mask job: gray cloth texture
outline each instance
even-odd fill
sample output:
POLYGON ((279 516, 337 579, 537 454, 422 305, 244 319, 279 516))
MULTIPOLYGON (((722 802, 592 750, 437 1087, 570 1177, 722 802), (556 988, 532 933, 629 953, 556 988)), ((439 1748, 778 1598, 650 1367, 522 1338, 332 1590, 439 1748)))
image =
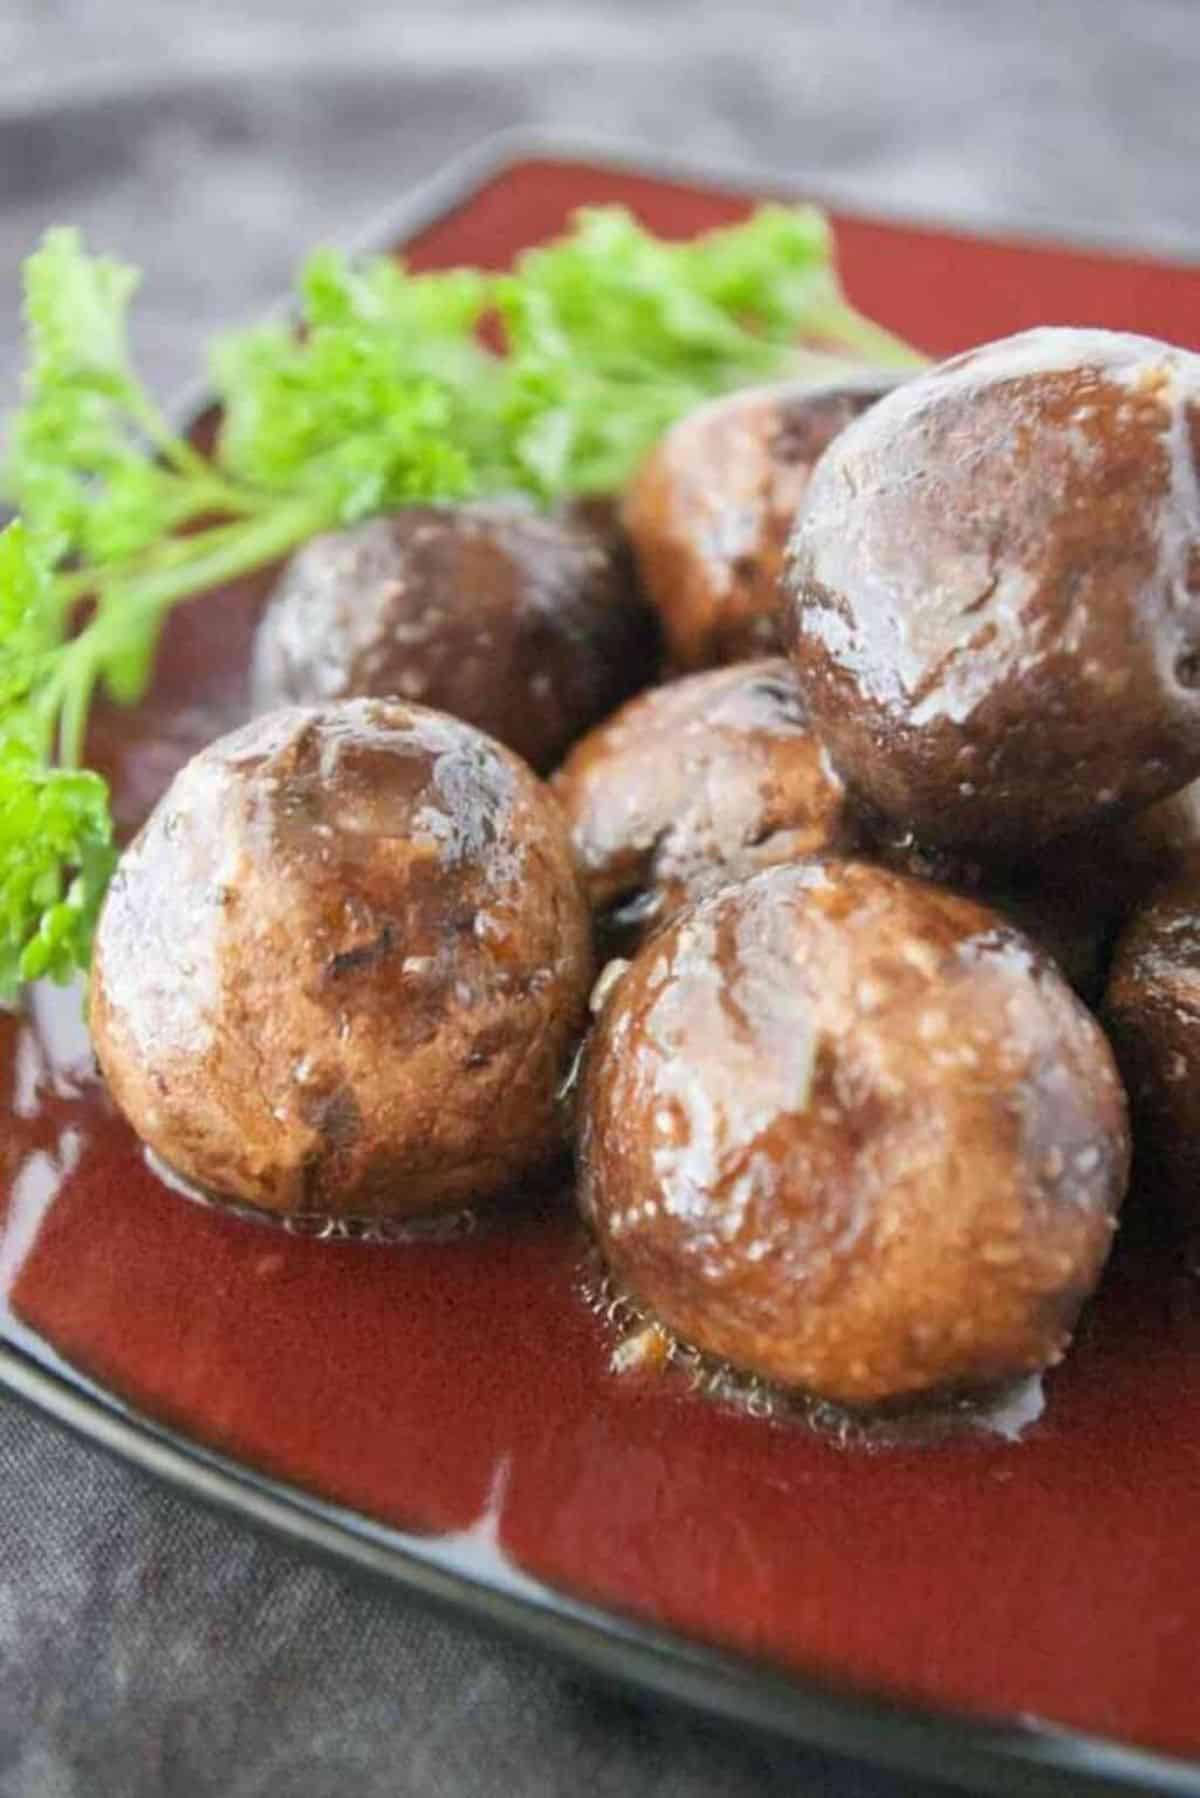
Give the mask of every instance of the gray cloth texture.
MULTIPOLYGON (((313 240, 346 237, 456 152, 503 127, 534 123, 641 140, 648 148, 767 166, 863 209, 1094 238, 1188 258, 1200 251, 1195 171, 1200 161, 1200 9, 1190 0, 1142 0, 1137 7, 1051 0, 844 0, 837 6, 694 0, 458 0, 413 6, 369 0, 0 0, 0 409, 14 400, 20 363, 17 263, 48 223, 70 222, 147 270, 136 324, 139 359, 166 392, 200 371, 204 340, 273 301, 313 240)), ((0 1798, 550 1798, 577 1792, 635 1798, 890 1798, 934 1788, 720 1728, 645 1699, 603 1693, 578 1673, 331 1571, 145 1481, 8 1402, 0 1402, 0 1798)))

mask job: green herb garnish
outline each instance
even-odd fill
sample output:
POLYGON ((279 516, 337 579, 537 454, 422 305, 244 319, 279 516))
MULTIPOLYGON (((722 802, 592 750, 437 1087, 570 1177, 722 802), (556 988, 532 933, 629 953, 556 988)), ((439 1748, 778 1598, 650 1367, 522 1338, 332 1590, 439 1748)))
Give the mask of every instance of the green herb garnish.
POLYGON ((281 557, 315 533, 409 503, 524 490, 541 499, 619 489, 659 433, 698 403, 749 382, 838 371, 849 357, 905 365, 922 359, 847 304, 836 278, 829 225, 818 210, 766 205, 745 223, 680 245, 655 240, 619 208, 581 212, 564 240, 526 254, 508 276, 463 270, 416 276, 388 258, 354 264, 328 249, 311 256, 299 280, 300 335, 283 322, 252 329, 218 344, 212 366, 224 423, 211 459, 174 431, 133 370, 125 321, 138 276, 119 262, 87 255, 73 230, 52 230, 24 268, 30 363, 24 405, 12 422, 5 485, 22 518, 0 536, 0 998, 11 999, 21 980, 46 974, 62 980, 86 964, 92 928, 114 859, 105 783, 80 768, 90 707, 98 687, 123 704, 145 692, 163 619, 176 604, 281 557), (480 333, 489 317, 500 325, 507 353, 492 354, 480 333))
POLYGON ((0 873, 0 1003, 11 1003, 23 982, 44 976, 65 980, 86 963, 94 925, 115 859, 107 787, 98 774, 51 764, 53 719, 62 712, 65 671, 72 645, 63 641, 62 607, 48 565, 33 547, 19 521, 0 534, 0 873))

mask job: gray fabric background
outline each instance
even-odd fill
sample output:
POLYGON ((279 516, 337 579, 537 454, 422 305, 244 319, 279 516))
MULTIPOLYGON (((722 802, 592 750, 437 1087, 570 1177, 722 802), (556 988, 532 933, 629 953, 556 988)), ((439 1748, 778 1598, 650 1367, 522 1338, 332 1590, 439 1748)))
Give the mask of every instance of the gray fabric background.
MULTIPOLYGON (((1200 252, 1200 7, 1187 0, 1105 5, 1099 0, 794 0, 614 0, 412 5, 352 0, 0 0, 0 407, 12 400, 18 367, 16 262, 48 222, 70 220, 148 269, 137 339, 144 362, 168 388, 194 373, 206 333, 246 317, 277 293, 310 240, 347 234, 454 151, 505 125, 534 121, 640 138, 653 147, 770 164, 861 204, 979 223, 1029 224, 1184 254, 1200 252)), ((589 1792, 595 1798, 757 1798, 913 1794, 919 1785, 739 1737, 659 1708, 601 1694, 573 1674, 338 1578, 144 1483, 6 1403, 0 1404, 0 1798, 501 1798, 589 1792)))

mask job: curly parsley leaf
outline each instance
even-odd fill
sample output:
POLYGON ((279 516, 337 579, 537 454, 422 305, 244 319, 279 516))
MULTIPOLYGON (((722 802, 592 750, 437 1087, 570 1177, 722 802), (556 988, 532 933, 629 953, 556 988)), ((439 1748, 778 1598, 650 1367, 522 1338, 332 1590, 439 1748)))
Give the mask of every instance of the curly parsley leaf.
POLYGON ((171 432, 131 368, 126 342, 126 313, 138 280, 135 271, 112 259, 88 257, 75 231, 53 230, 25 264, 25 310, 31 355, 24 405, 13 420, 6 488, 41 541, 54 545, 58 555, 106 566, 155 543, 223 498, 220 482, 195 451, 171 432))
POLYGON ((694 406, 738 386, 805 373, 823 379, 845 367, 845 357, 804 349, 802 339, 839 343, 882 363, 917 363, 916 353, 853 311, 841 292, 832 259, 832 237, 826 217, 816 209, 763 206, 746 221, 686 242, 664 242, 647 233, 623 208, 590 209, 577 214, 570 237, 522 256, 512 276, 499 278, 495 292, 509 344, 506 422, 510 453, 521 483, 544 495, 618 489, 662 431, 694 406))
POLYGON ((313 255, 301 276, 301 337, 283 323, 240 334, 217 347, 214 371, 224 410, 218 457, 229 474, 269 493, 310 493, 334 523, 418 501, 462 497, 476 490, 479 481, 472 457, 485 388, 496 381, 496 361, 477 340, 476 329, 488 299, 486 279, 467 270, 434 277, 407 277, 395 263, 379 261, 356 268, 330 250, 313 255))
POLYGON ((45 734, 42 700, 57 667, 57 619, 49 568, 33 547, 22 524, 14 523, 0 535, 0 952, 0 1002, 10 1003, 23 981, 46 976, 63 981, 86 962, 95 920, 115 860, 106 784, 94 773, 48 765, 39 743, 45 734))

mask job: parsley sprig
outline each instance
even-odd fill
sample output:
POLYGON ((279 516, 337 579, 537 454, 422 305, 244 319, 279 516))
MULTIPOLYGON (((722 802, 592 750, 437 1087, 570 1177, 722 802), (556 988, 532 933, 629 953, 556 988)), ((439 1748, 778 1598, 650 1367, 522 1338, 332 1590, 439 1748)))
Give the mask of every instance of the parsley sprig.
POLYGON ((829 222, 816 209, 763 206, 746 222, 682 244, 658 241, 621 209, 582 211, 563 240, 525 254, 510 275, 463 269, 420 276, 387 258, 355 263, 328 249, 312 255, 299 277, 299 324, 268 323, 217 344, 212 371, 223 420, 214 455, 206 457, 174 429, 135 372, 125 326, 138 275, 116 260, 88 255, 74 230, 52 230, 24 267, 30 361, 23 406, 11 423, 5 487, 21 518, 0 536, 0 999, 10 1000, 23 980, 45 975, 64 980, 86 963, 92 929, 115 856, 105 783, 82 768, 89 711, 98 690, 131 704, 146 690, 162 621, 174 606, 277 559, 317 532, 410 503, 525 490, 539 499, 619 489, 657 435, 696 404, 747 382, 838 370, 848 358, 903 365, 921 358, 848 304, 837 280, 829 222), (503 354, 487 348, 487 322, 504 337, 503 354))

